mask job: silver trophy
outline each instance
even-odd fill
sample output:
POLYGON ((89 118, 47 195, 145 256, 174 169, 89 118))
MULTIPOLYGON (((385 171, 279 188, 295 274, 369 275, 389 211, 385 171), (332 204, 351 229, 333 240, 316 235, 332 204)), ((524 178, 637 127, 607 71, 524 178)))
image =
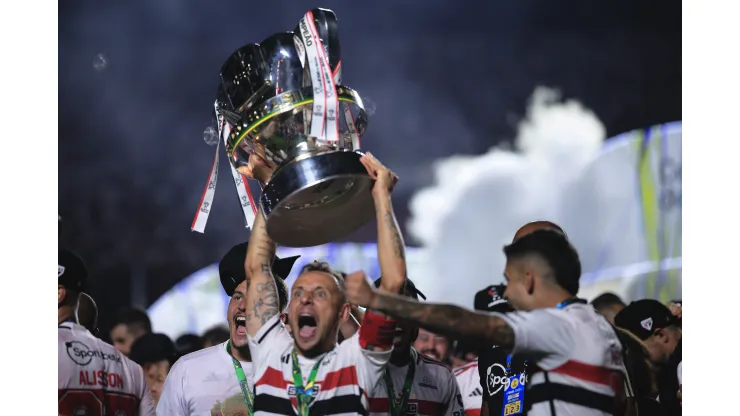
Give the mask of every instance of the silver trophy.
POLYGON ((229 126, 228 135, 224 140, 229 160, 240 173, 249 166, 250 155, 268 166, 273 173, 263 185, 259 203, 266 220, 268 234, 279 244, 292 247, 304 247, 324 244, 346 236, 373 218, 374 208, 371 192, 373 182, 360 162, 359 141, 365 131, 368 120, 361 98, 355 91, 342 84, 342 70, 336 16, 331 10, 315 9, 305 15, 294 32, 277 33, 258 44, 247 45, 234 52, 222 66, 215 110, 216 116, 229 126))

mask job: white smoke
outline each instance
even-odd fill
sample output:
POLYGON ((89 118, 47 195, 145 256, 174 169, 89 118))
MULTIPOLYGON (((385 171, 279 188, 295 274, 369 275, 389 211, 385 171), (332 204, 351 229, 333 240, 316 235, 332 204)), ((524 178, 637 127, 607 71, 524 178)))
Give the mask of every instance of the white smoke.
POLYGON ((542 219, 558 222, 562 216, 559 208, 565 188, 597 153, 605 139, 606 129, 592 112, 573 100, 561 102, 558 92, 540 86, 534 92, 528 107, 525 119, 519 124, 513 151, 495 147, 482 156, 454 156, 437 162, 435 168, 435 184, 418 192, 411 200, 410 231, 425 247, 428 257, 425 267, 412 275, 430 300, 449 302, 470 306, 475 292, 488 285, 503 282, 504 257, 501 248, 510 241, 515 231, 526 222, 542 219))

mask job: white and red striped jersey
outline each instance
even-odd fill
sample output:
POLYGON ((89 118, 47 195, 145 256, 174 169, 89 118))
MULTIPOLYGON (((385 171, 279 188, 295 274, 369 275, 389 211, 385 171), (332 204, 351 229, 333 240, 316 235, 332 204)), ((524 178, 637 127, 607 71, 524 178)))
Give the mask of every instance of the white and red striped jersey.
POLYGON ((69 322, 58 325, 58 408, 60 416, 92 415, 143 416, 155 415, 155 410, 151 395, 144 378, 143 370, 140 366, 123 355, 112 346, 96 338, 85 327, 69 322))
MULTIPOLYGON (((390 357, 391 351, 369 351, 360 346, 360 330, 336 347, 332 351, 311 359, 298 355, 298 359, 304 386, 312 369, 318 360, 322 360, 314 384, 315 397, 309 407, 311 415, 346 415, 367 414, 368 402, 368 393, 382 376, 384 368, 390 357)), ((294 342, 277 315, 265 323, 255 336, 248 339, 255 375, 254 394, 254 403, 255 415, 286 415, 297 414, 296 390, 293 379, 291 353, 294 347, 294 342)))
POLYGON ((528 312, 514 312, 503 315, 496 313, 514 329, 515 341, 513 353, 528 358, 535 367, 528 381, 523 400, 529 416, 550 415, 553 407, 557 415, 611 415, 616 405, 616 396, 622 394, 624 375, 622 347, 614 329, 605 318, 590 305, 582 303, 573 303, 561 309, 541 309, 528 312))
MULTIPOLYGON (((412 349, 416 367, 409 398, 403 415, 443 416, 464 416, 464 411, 462 398, 455 378, 450 369, 440 362, 419 353, 412 349)), ((370 394, 370 415, 377 416, 389 414, 388 390, 384 379, 382 377, 370 394)), ((389 363, 387 367, 397 396, 401 393, 408 370, 408 365, 399 367, 389 363)))
POLYGON ((453 374, 455 375, 460 391, 466 416, 480 416, 483 396, 483 390, 480 383, 480 378, 478 364, 478 359, 454 370, 453 374))

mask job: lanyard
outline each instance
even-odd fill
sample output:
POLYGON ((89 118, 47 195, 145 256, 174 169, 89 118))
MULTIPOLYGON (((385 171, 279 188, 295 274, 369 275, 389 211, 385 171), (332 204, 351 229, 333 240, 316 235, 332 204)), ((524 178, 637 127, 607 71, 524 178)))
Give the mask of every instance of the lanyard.
POLYGON ((566 299, 566 300, 560 303, 555 306, 556 309, 562 309, 572 304, 581 303, 579 304, 584 304, 588 303, 583 299, 577 298, 578 297, 574 297, 572 298, 566 299))
POLYGON ((247 406, 248 414, 252 416, 254 412, 253 405, 253 396, 248 384, 245 374, 240 362, 233 357, 231 350, 230 341, 227 341, 225 348, 232 360, 234 365, 236 375, 239 382, 243 398, 246 406, 247 406))
POLYGON ((392 379, 387 366, 384 372, 384 377, 386 385, 390 408, 390 412, 392 416, 396 416, 401 415, 405 408, 406 408, 415 373, 416 362, 417 358, 415 350, 411 348, 411 358, 402 390, 400 395, 396 396, 393 385, 392 379))
POLYGON ((299 416, 307 416, 309 412, 308 408, 312 401, 313 401, 314 383, 319 367, 323 359, 323 357, 317 361, 311 371, 304 389, 301 371, 298 361, 298 358, 295 347, 291 353, 292 363, 292 369, 294 385, 296 390, 296 398, 299 416))

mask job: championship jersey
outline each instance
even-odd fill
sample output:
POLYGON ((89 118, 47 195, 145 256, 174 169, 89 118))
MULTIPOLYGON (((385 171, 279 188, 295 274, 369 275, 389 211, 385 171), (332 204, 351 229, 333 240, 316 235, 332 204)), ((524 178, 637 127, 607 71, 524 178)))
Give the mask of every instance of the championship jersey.
POLYGON ((529 359, 529 364, 535 367, 531 372, 523 396, 524 407, 530 416, 551 415, 553 409, 557 415, 611 415, 617 403, 616 396, 623 394, 624 369, 621 344, 609 322, 589 305, 582 303, 572 303, 562 308, 542 309, 526 312, 516 312, 505 314, 494 314, 508 323, 515 335, 513 353, 529 359))
MULTIPOLYGON (((161 396, 157 405, 157 415, 166 416, 210 416, 214 415, 223 416, 241 414, 246 414, 247 410, 231 356, 226 352, 226 342, 188 354, 178 359, 167 376, 161 396)), ((251 362, 240 362, 245 374, 250 390, 254 385, 253 367, 251 362)))
MULTIPOLYGON (((448 416, 464 416, 464 406, 456 380, 450 369, 440 362, 427 357, 417 352, 411 349, 415 365, 415 371, 406 407, 401 415, 448 416)), ((375 416, 386 415, 390 414, 390 404, 388 398, 388 389, 383 376, 370 394, 370 414, 375 416)), ((397 398, 401 395, 409 366, 398 367, 390 363, 387 368, 393 384, 394 392, 397 398)))
POLYGON ((481 409, 483 397, 483 389, 480 382, 479 371, 479 364, 477 360, 454 370, 454 374, 461 393, 464 408, 466 416, 479 416, 481 409))
MULTIPOLYGON (((309 407, 310 414, 318 416, 329 415, 366 415, 368 406, 368 393, 382 376, 384 368, 390 357, 391 351, 371 351, 360 347, 360 330, 330 351, 315 358, 298 357, 304 387, 315 364, 320 361, 312 391, 314 398, 309 407)), ((254 337, 248 338, 255 369, 254 400, 255 415, 290 415, 297 414, 296 390, 293 377, 293 363, 291 355, 294 348, 294 342, 277 315, 266 322, 254 337)))
POLYGON ((58 326, 58 415, 63 416, 87 415, 92 416, 112 415, 119 416, 147 416, 155 414, 154 404, 141 367, 127 358, 112 346, 96 338, 85 327, 66 321, 58 326))

